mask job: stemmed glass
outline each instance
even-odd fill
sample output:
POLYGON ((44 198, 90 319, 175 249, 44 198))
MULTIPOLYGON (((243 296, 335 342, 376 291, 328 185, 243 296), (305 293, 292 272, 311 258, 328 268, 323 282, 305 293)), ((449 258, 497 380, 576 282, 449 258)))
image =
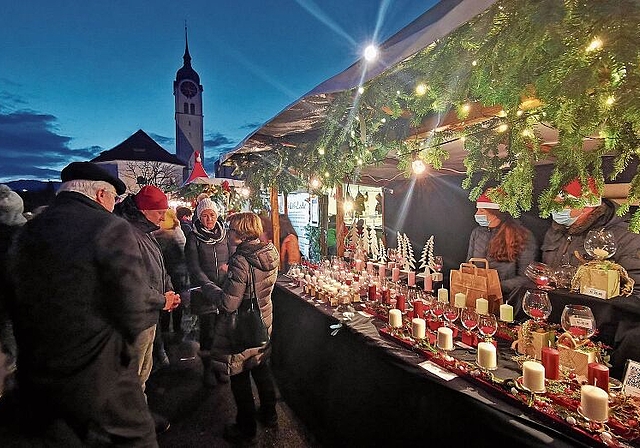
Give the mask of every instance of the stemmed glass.
POLYGON ((524 294, 522 306, 526 314, 539 323, 546 320, 551 313, 552 308, 550 300, 546 291, 537 289, 538 290, 529 290, 524 294))
POLYGON ((553 274, 553 270, 549 266, 544 263, 540 262, 531 262, 525 270, 525 275, 535 283, 537 289, 546 290, 552 290, 555 288, 551 283, 555 281, 553 274))
POLYGON ((478 330, 480 334, 484 337, 486 341, 490 341, 492 337, 497 331, 497 318, 493 313, 478 315, 478 330))
POLYGON ((594 335, 596 330, 596 321, 591 309, 587 306, 581 305, 569 304, 564 307, 561 317, 561 325, 563 329, 579 340, 587 339, 594 335))
POLYGON ((446 302, 434 301, 431 306, 430 311, 435 320, 441 321, 443 317, 445 309, 445 307, 447 304, 446 302))
POLYGON ((444 307, 444 310, 443 315, 449 327, 454 327, 453 323, 458 319, 459 315, 459 308, 456 307, 449 303, 445 303, 443 309, 444 307))
POLYGON ((434 265, 433 267, 435 271, 440 272, 442 271, 443 267, 443 257, 440 255, 435 255, 433 258, 434 265))
POLYGON ((478 325, 478 315, 474 309, 467 308, 462 309, 460 319, 463 326, 466 330, 470 332, 474 330, 478 325))
POLYGON ((584 247, 588 254, 598 260, 603 260, 609 258, 615 254, 617 248, 614 236, 609 230, 600 229, 598 230, 592 230, 588 232, 584 243, 584 247))

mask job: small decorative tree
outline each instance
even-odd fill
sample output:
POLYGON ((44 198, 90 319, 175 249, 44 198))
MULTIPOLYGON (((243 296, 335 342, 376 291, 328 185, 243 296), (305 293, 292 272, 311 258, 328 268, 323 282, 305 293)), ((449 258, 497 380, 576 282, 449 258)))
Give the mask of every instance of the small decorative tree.
POLYGON ((406 234, 403 234, 404 244, 406 251, 406 257, 403 259, 405 260, 404 267, 405 270, 415 270, 415 258, 413 249, 410 241, 406 234))

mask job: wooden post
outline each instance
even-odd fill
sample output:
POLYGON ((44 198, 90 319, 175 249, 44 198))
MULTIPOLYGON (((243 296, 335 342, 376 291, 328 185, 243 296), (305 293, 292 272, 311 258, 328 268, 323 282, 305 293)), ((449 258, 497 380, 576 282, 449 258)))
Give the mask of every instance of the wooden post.
POLYGON ((336 184, 336 204, 337 208, 336 221, 336 233, 337 255, 341 258, 344 254, 345 247, 344 242, 346 235, 343 234, 344 224, 344 193, 342 184, 336 184))
POLYGON ((276 186, 272 186, 270 189, 270 200, 271 214, 273 237, 273 244, 280 253, 280 229, 279 218, 278 195, 278 190, 276 186))
POLYGON ((319 220, 318 224, 321 231, 319 233, 319 239, 320 253, 322 257, 326 257, 328 255, 327 244, 328 216, 328 207, 329 199, 328 195, 319 195, 318 198, 319 216, 319 220))

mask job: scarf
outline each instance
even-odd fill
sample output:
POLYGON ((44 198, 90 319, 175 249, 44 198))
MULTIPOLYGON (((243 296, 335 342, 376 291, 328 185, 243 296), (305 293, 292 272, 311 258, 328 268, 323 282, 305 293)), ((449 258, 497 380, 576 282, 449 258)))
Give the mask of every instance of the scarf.
POLYGON ((223 240, 226 236, 226 230, 222 224, 218 221, 215 222, 214 228, 210 230, 203 226, 203 225, 199 219, 196 219, 193 223, 193 227, 192 231, 197 239, 206 244, 215 244, 223 240))

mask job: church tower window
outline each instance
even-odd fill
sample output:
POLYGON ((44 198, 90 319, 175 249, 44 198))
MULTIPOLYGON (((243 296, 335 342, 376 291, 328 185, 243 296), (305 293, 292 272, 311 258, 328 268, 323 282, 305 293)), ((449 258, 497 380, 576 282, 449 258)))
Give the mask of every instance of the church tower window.
POLYGON ((195 115, 195 104, 191 103, 190 106, 190 113, 193 115, 195 115))

